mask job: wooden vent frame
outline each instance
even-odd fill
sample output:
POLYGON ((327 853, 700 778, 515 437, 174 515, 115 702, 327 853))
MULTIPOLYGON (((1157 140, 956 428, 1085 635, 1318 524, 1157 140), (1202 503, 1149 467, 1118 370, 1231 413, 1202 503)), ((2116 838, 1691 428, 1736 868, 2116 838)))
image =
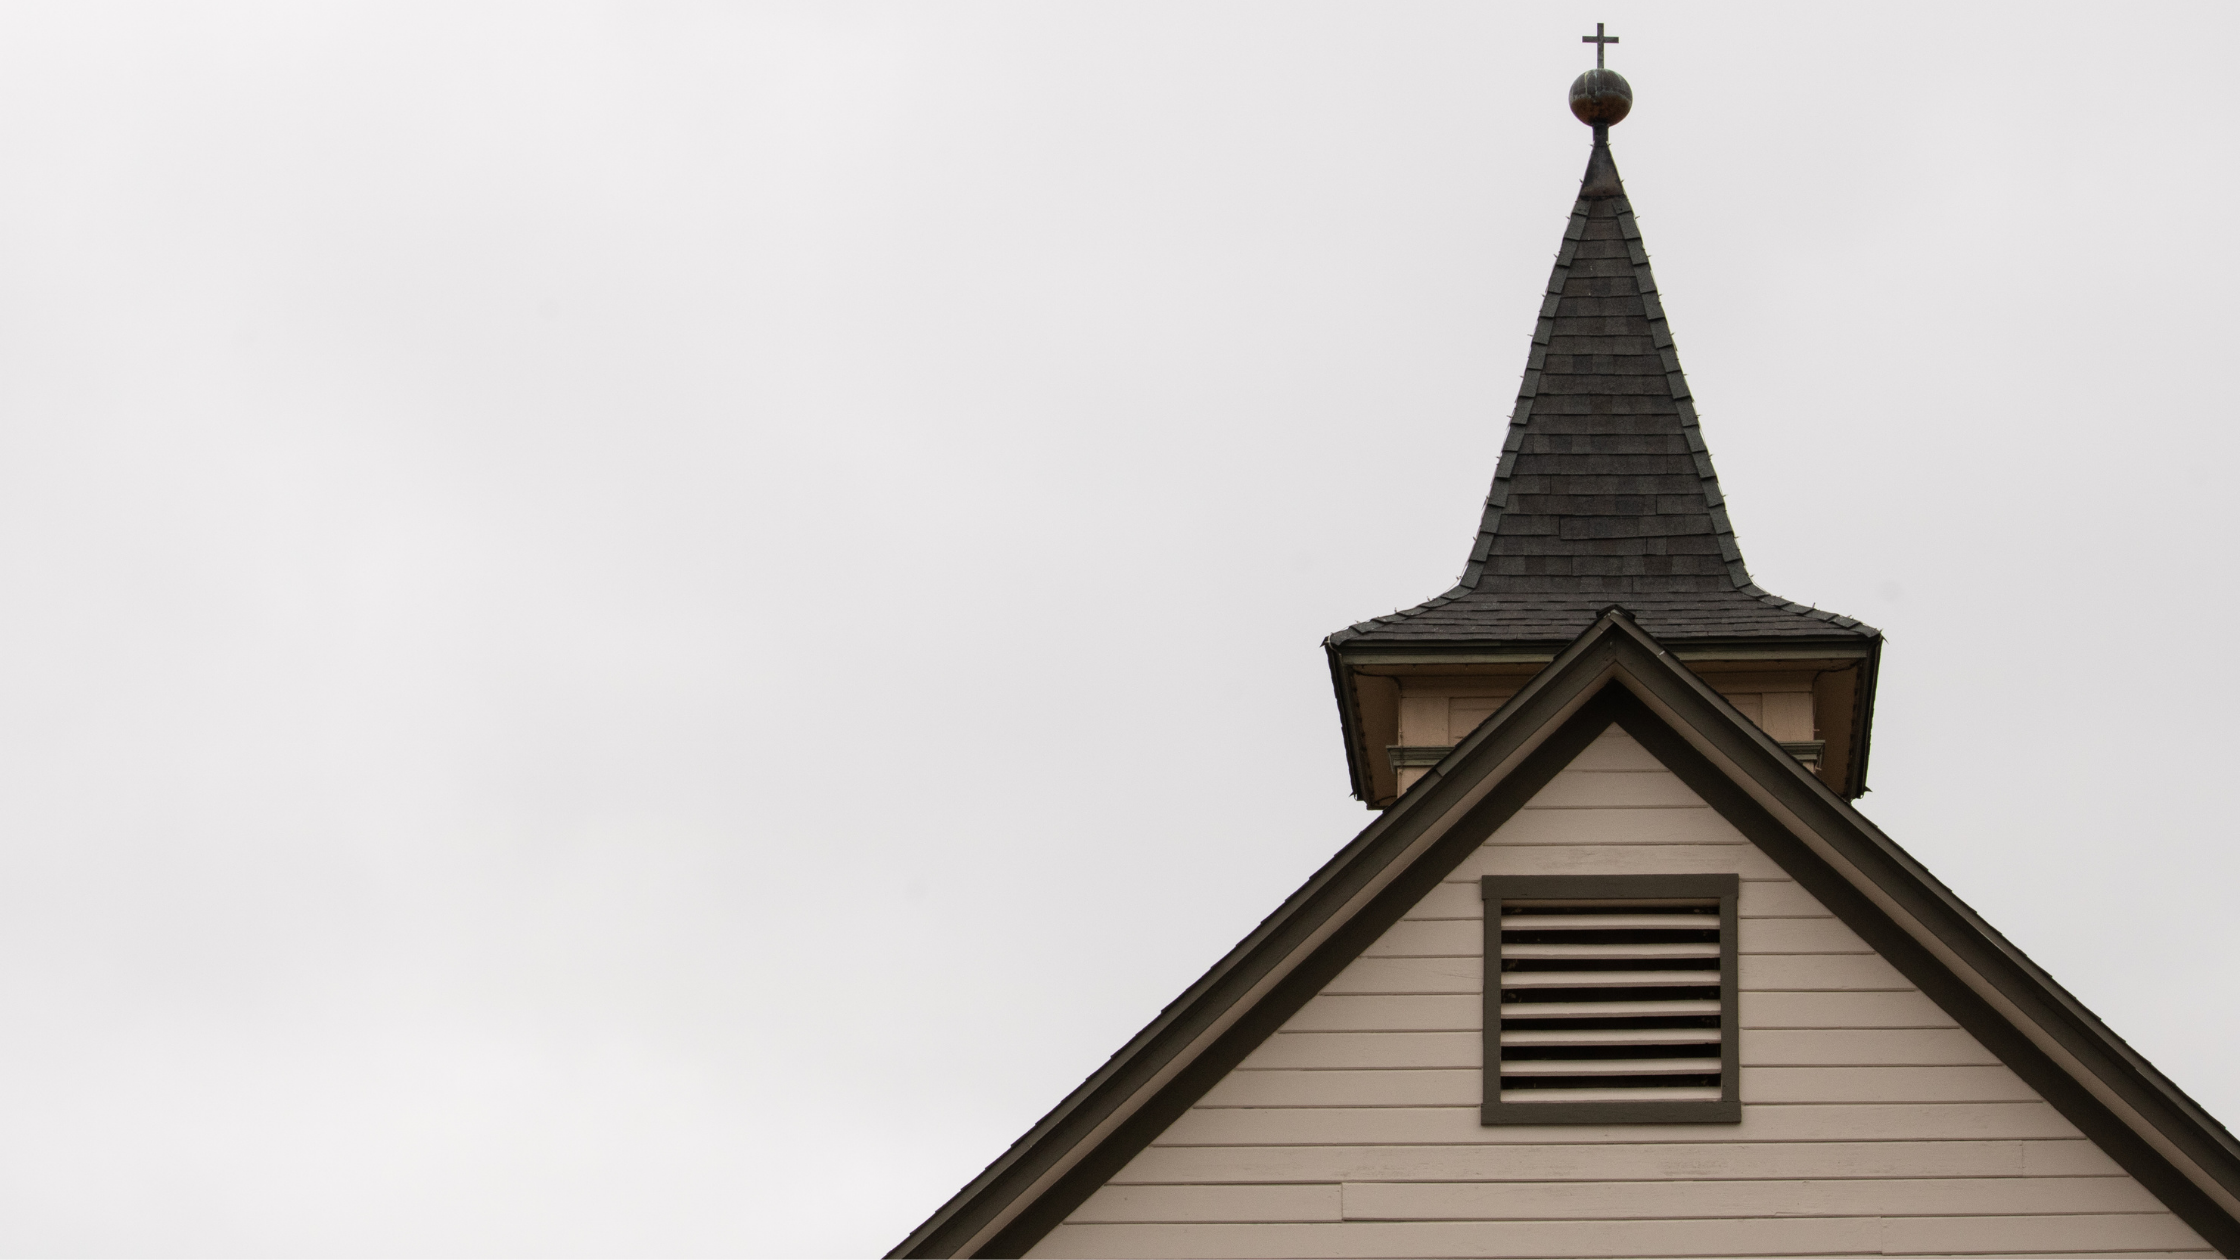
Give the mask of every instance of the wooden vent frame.
POLYGON ((1731 874, 1635 876, 1485 876, 1480 883, 1485 906, 1484 1063, 1483 1125, 1554 1124, 1737 1123, 1741 1118, 1738 1067, 1737 942, 1738 876, 1731 874))

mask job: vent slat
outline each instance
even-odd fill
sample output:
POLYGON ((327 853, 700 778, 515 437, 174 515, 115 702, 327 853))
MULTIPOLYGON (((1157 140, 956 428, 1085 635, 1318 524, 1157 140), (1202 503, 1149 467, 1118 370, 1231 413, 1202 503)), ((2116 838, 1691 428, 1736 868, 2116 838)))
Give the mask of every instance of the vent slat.
POLYGON ((1500 920, 1503 931, 1530 930, 1619 930, 1642 929, 1716 931, 1719 927, 1719 916, 1715 913, 1654 914, 1579 914, 1565 915, 1504 912, 1500 920))
POLYGON ((1500 1033, 1500 1043, 1505 1046, 1690 1045, 1695 1044, 1718 1044, 1722 1038, 1722 1031, 1716 1028, 1645 1028, 1639 1029, 1510 1030, 1500 1033))
POLYGON ((1499 1091, 1502 1103, 1531 1103, 1633 1101, 1718 1101, 1722 1095, 1721 1087, 1645 1087, 1638 1088, 1534 1089, 1499 1091))
POLYGON ((1503 944, 1503 958, 1567 959, 1718 958, 1721 946, 1716 942, 1698 943, 1576 944, 1503 944))
POLYGON ((1719 971, 1622 971, 1547 970, 1506 972, 1500 973, 1500 987, 1504 989, 1528 988, 1643 987, 1716 987, 1720 981, 1719 971))
POLYGON ((1502 1003, 1501 1010, 1502 1018, 1625 1018, 1685 1015, 1719 1015, 1721 1006, 1715 998, 1663 1001, 1502 1003))
POLYGON ((1498 907, 1498 971, 1487 980, 1499 988, 1498 1091, 1502 1102, 1717 1101, 1725 1096, 1723 1053, 1729 1018, 1719 998, 1726 965, 1721 912, 1696 903, 1573 903, 1498 907))
POLYGON ((1692 1075, 1718 1074, 1721 1062, 1716 1058, 1672 1058, 1636 1060, 1602 1059, 1564 1059, 1502 1060, 1502 1076, 1583 1076, 1692 1075))

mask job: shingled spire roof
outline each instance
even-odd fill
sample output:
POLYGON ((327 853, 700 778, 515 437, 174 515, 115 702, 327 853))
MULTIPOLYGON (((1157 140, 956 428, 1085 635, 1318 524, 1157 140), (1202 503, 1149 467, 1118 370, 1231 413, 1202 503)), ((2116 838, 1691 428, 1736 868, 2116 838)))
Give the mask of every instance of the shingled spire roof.
POLYGON ((1622 605, 1659 640, 1841 637, 1873 640, 1879 632, 1855 619, 1783 600, 1756 587, 1744 565, 1633 214, 1609 148, 1606 125, 1597 125, 1590 160, 1546 291, 1521 387, 1475 543, 1458 586, 1426 603, 1341 630, 1326 641, 1331 648, 1571 641, 1610 605, 1622 605))

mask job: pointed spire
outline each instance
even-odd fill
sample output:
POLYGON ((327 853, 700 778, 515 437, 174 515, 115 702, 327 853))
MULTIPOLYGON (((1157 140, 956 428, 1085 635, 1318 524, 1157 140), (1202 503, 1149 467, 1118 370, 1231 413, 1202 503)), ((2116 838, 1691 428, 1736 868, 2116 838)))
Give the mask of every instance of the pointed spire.
MULTIPOLYGON (((1594 131, 1588 162, 1538 315, 1522 380, 1476 535, 1457 586, 1421 605, 1350 626, 1326 639, 1355 794, 1374 809, 1392 803, 1456 737, 1448 701, 1499 693, 1497 683, 1552 657, 1614 608, 1659 642, 1682 652, 1700 677, 1773 690, 1786 697, 1777 707, 1758 692, 1732 692, 1736 705, 1761 706, 1765 730, 1845 797, 1863 792, 1881 634, 1854 619, 1781 599, 1756 587, 1744 563, 1637 223, 1611 149, 1608 131, 1631 111, 1634 94, 1623 78, 1598 64, 1571 84, 1571 111, 1594 131)), ((1597 28, 1596 45, 1617 42, 1597 28)))
POLYGON ((1596 126, 1595 140, 1581 186, 1580 199, 1585 200, 1624 196, 1624 190, 1608 142, 1608 126, 1596 126))
POLYGON ((1640 233, 1609 144, 1609 129, 1632 109, 1633 90, 1616 72, 1598 68, 1582 74, 1570 89, 1571 109, 1594 130, 1589 160, 1545 295, 1523 378, 1479 531, 1458 586, 1432 601, 1340 631, 1330 642, 1569 641, 1611 604, 1623 605, 1660 639, 1876 635, 1859 621, 1770 596, 1752 582, 1735 537, 1640 233))

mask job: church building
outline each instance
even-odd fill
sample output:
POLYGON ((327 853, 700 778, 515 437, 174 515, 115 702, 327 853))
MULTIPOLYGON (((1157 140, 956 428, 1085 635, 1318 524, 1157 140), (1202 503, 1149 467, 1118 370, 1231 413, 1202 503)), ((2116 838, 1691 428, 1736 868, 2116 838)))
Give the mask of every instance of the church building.
POLYGON ((1460 584, 1419 606, 1347 627, 1325 640, 1353 789, 1379 816, 1111 1059, 895 1249, 893 1256, 1311 1257, 2240 1254, 2240 1142, 1850 804, 1865 790, 1881 635, 1872 626, 1767 594, 1747 572, 1608 136, 1633 94, 1600 60, 1597 65, 1571 86, 1571 110, 1594 130, 1591 153, 1541 306, 1515 407, 1460 584))

